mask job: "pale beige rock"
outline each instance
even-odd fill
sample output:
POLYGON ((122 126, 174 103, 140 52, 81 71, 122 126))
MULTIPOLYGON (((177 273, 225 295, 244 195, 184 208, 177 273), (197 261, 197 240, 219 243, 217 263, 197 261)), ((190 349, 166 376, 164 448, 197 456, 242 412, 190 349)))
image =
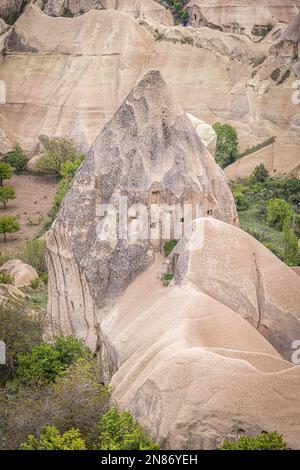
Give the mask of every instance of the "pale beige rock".
POLYGON ((0 5, 0 19, 1 17, 5 20, 11 19, 12 18, 16 16, 20 11, 22 6, 23 0, 1 0, 0 5))
POLYGON ((25 298, 25 294, 15 286, 7 284, 0 284, 0 304, 4 303, 8 301, 17 301, 17 302, 25 298))
POLYGON ((217 138, 216 133, 211 125, 208 124, 202 121, 191 114, 187 112, 187 115, 200 138, 203 143, 213 156, 215 155, 217 138))
POLYGON ((38 278, 38 275, 35 269, 31 266, 22 262, 21 260, 16 259, 10 260, 3 264, 0 268, 0 272, 4 272, 14 277, 14 287, 24 287, 30 285, 32 280, 38 278))
POLYGON ((192 26, 199 27, 207 26, 215 29, 219 29, 224 32, 249 35, 251 37, 255 37, 255 31, 267 30, 268 25, 273 25, 279 22, 289 23, 292 18, 297 15, 298 10, 293 1, 285 0, 211 0, 208 2, 205 0, 190 0, 186 8, 189 14, 189 21, 192 26))

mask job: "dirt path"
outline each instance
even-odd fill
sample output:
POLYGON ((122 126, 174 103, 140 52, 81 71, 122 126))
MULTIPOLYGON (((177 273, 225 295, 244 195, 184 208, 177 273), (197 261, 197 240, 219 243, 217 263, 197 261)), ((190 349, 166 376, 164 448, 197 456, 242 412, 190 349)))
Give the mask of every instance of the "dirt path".
POLYGON ((9 201, 6 211, 1 204, 0 209, 0 216, 5 215, 12 215, 17 216, 22 229, 14 234, 9 234, 7 243, 3 243, 3 236, 0 234, 0 252, 3 254, 16 254, 24 244, 29 240, 35 237, 42 227, 47 218, 47 215, 51 207, 56 191, 57 182, 53 178, 27 174, 25 175, 16 175, 10 180, 5 182, 5 185, 11 185, 15 187, 17 195, 16 199, 9 201))

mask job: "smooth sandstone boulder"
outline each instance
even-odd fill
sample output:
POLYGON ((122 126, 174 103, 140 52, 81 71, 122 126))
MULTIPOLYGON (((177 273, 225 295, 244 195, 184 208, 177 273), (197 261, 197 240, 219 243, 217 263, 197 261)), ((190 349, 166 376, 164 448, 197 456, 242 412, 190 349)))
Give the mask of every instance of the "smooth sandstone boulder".
POLYGON ((107 366, 112 377, 113 398, 125 409, 129 409, 165 448, 208 449, 216 448, 224 438, 236 438, 241 435, 277 430, 282 433, 290 446, 299 450, 300 440, 298 427, 300 418, 298 405, 300 368, 281 358, 276 348, 292 354, 291 342, 299 337, 299 313, 300 278, 254 239, 236 227, 211 218, 194 220, 194 236, 190 243, 179 242, 166 262, 158 256, 153 265, 133 282, 100 323, 103 367, 107 366), (161 276, 165 269, 173 265, 175 256, 174 282, 167 287, 162 286, 161 276))
POLYGON ((22 262, 21 260, 16 259, 14 260, 10 260, 3 264, 0 268, 0 272, 4 272, 14 277, 14 287, 24 287, 30 285, 32 280, 38 278, 38 275, 35 269, 31 266, 27 264, 22 262))

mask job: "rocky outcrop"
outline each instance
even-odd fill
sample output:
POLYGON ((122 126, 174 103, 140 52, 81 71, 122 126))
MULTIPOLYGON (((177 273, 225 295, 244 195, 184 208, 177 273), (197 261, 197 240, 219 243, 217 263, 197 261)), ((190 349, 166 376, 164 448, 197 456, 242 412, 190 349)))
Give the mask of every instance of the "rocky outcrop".
POLYGON ((163 259, 157 258, 154 264, 134 281, 112 309, 108 311, 100 326, 108 363, 112 377, 113 398, 125 409, 129 409, 166 449, 212 449, 218 446, 224 438, 236 438, 241 435, 277 430, 282 433, 291 448, 300 448, 298 428, 300 417, 298 405, 300 368, 281 358, 276 349, 281 349, 287 359, 291 360, 292 342, 299 337, 300 314, 299 310, 300 278, 257 241, 236 227, 211 218, 194 220, 194 234, 188 243, 182 242, 177 245, 162 269, 163 259), (162 271, 174 273, 174 280, 165 288, 160 281, 162 271))
MULTIPOLYGON (((151 70, 147 72, 138 82, 110 122, 102 130, 81 167, 64 202, 54 225, 47 237, 47 246, 49 274, 49 300, 48 311, 54 324, 68 334, 75 334, 85 338, 92 350, 96 349, 99 338, 97 331, 98 323, 108 307, 114 303, 135 277, 153 263, 155 250, 161 250, 164 238, 174 238, 175 230, 172 222, 168 236, 163 236, 160 220, 151 221, 150 212, 158 205, 165 208, 163 214, 173 217, 176 205, 190 204, 191 216, 210 214, 229 223, 238 224, 237 215, 231 193, 223 173, 202 143, 186 115, 170 94, 159 72, 151 70), (110 222, 110 206, 101 213, 104 204, 110 204, 121 212, 119 205, 127 197, 128 214, 118 215, 118 221, 126 219, 126 228, 118 229, 125 234, 102 239, 100 229, 110 222), (134 238, 142 214, 141 203, 149 217, 145 232, 134 238), (159 236, 155 237, 157 229, 159 236)), ((180 215, 180 225, 183 226, 186 215, 180 215)))
POLYGON ((264 36, 277 22, 289 23, 292 18, 297 15, 298 10, 293 1, 281 0, 250 0, 236 0, 232 1, 224 0, 213 0, 208 2, 205 0, 190 0, 186 8, 189 15, 189 24, 195 27, 208 27, 229 33, 240 34, 246 34, 252 38, 264 36))
POLYGON ((79 16, 91 10, 101 10, 105 9, 110 10, 118 10, 135 18, 148 21, 154 24, 159 23, 167 25, 173 25, 173 19, 170 11, 165 8, 157 2, 153 0, 46 0, 44 11, 47 15, 54 16, 79 16))
POLYGON ((92 11, 75 18, 50 18, 31 4, 8 33, 4 34, 6 44, 0 68, 1 79, 5 81, 7 92, 7 104, 0 107, 0 153, 6 153, 17 140, 28 154, 32 153, 38 135, 67 136, 73 140, 82 151, 86 152, 94 141, 101 127, 112 117, 139 76, 148 68, 160 69, 170 89, 185 111, 208 124, 224 120, 238 129, 241 151, 258 144, 272 136, 278 136, 274 148, 277 173, 285 173, 299 164, 300 127, 298 107, 292 102, 293 84, 300 76, 299 61, 293 61, 288 58, 271 54, 270 49, 278 39, 270 37, 259 43, 254 43, 245 36, 225 34, 216 30, 205 28, 150 26, 119 11, 111 10, 92 11), (277 82, 271 78, 278 68, 279 73, 277 82), (21 71, 17 74, 12 71, 17 69, 21 71))
POLYGON ((17 259, 13 259, 15 260, 10 260, 3 264, 0 268, 0 272, 3 272, 13 277, 14 281, 14 287, 24 287, 30 285, 31 281, 38 278, 38 275, 35 269, 31 266, 17 259))
POLYGON ((187 115, 200 138, 203 143, 214 157, 215 154, 217 138, 216 133, 213 127, 197 118, 188 112, 187 115))
POLYGON ((22 0, 1 0, 0 5, 0 18, 2 18, 7 22, 12 22, 16 19, 20 12, 23 4, 25 2, 22 0))
POLYGON ((293 18, 288 27, 284 31, 276 43, 270 51, 278 55, 290 57, 293 60, 298 60, 300 56, 300 13, 294 18, 293 18))

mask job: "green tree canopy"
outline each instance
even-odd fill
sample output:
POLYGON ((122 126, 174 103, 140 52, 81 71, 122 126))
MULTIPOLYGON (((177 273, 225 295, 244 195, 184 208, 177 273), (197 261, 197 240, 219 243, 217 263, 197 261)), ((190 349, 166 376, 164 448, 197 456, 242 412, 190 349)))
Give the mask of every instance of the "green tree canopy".
POLYGON ((288 450, 288 446, 284 440, 282 435, 276 432, 271 432, 269 433, 262 433, 254 437, 250 436, 241 436, 238 440, 234 441, 225 440, 223 444, 218 450, 288 450))
POLYGON ((258 183, 262 183, 265 181, 269 178, 269 174, 266 168, 262 163, 255 168, 251 175, 251 180, 255 183, 260 182, 258 183))
POLYGON ((13 147, 11 151, 7 153, 4 160, 7 163, 15 169, 17 173, 25 169, 26 169, 27 164, 27 160, 25 155, 21 147, 17 142, 13 147))
POLYGON ((16 198, 16 192, 14 187, 10 186, 0 186, 0 202, 2 202, 4 206, 5 210, 7 208, 7 204, 9 200, 12 200, 16 198))
POLYGON ((0 219, 0 233, 3 234, 5 243, 7 240, 7 234, 10 233, 14 233, 19 230, 20 230, 20 225, 16 217, 14 216, 6 215, 8 216, 1 216, 0 219))
POLYGON ((82 160, 82 155, 78 153, 76 148, 70 140, 66 138, 53 138, 48 140, 45 144, 45 150, 40 156, 37 160, 34 166, 34 170, 38 173, 51 175, 60 176, 61 169, 63 164, 66 164, 66 162, 77 162, 82 160))
POLYGON ((216 122, 213 126, 217 136, 216 155, 216 160, 219 165, 224 168, 234 162, 238 157, 238 138, 236 129, 231 126, 227 123, 223 124, 216 122))
POLYGON ((79 430, 72 428, 66 431, 61 435, 59 431, 55 426, 47 426, 42 429, 39 439, 36 439, 33 435, 29 435, 26 443, 21 444, 21 450, 86 450, 86 445, 84 440, 81 435, 79 430))
POLYGON ((13 169, 8 163, 4 162, 0 162, 0 184, 1 188, 3 185, 3 181, 11 178, 13 174, 13 169))
POLYGON ((268 223, 272 226, 276 226, 280 229, 282 229, 285 220, 291 217, 292 213, 291 207, 289 203, 283 199, 277 198, 272 198, 269 202, 267 208, 267 219, 268 223))

